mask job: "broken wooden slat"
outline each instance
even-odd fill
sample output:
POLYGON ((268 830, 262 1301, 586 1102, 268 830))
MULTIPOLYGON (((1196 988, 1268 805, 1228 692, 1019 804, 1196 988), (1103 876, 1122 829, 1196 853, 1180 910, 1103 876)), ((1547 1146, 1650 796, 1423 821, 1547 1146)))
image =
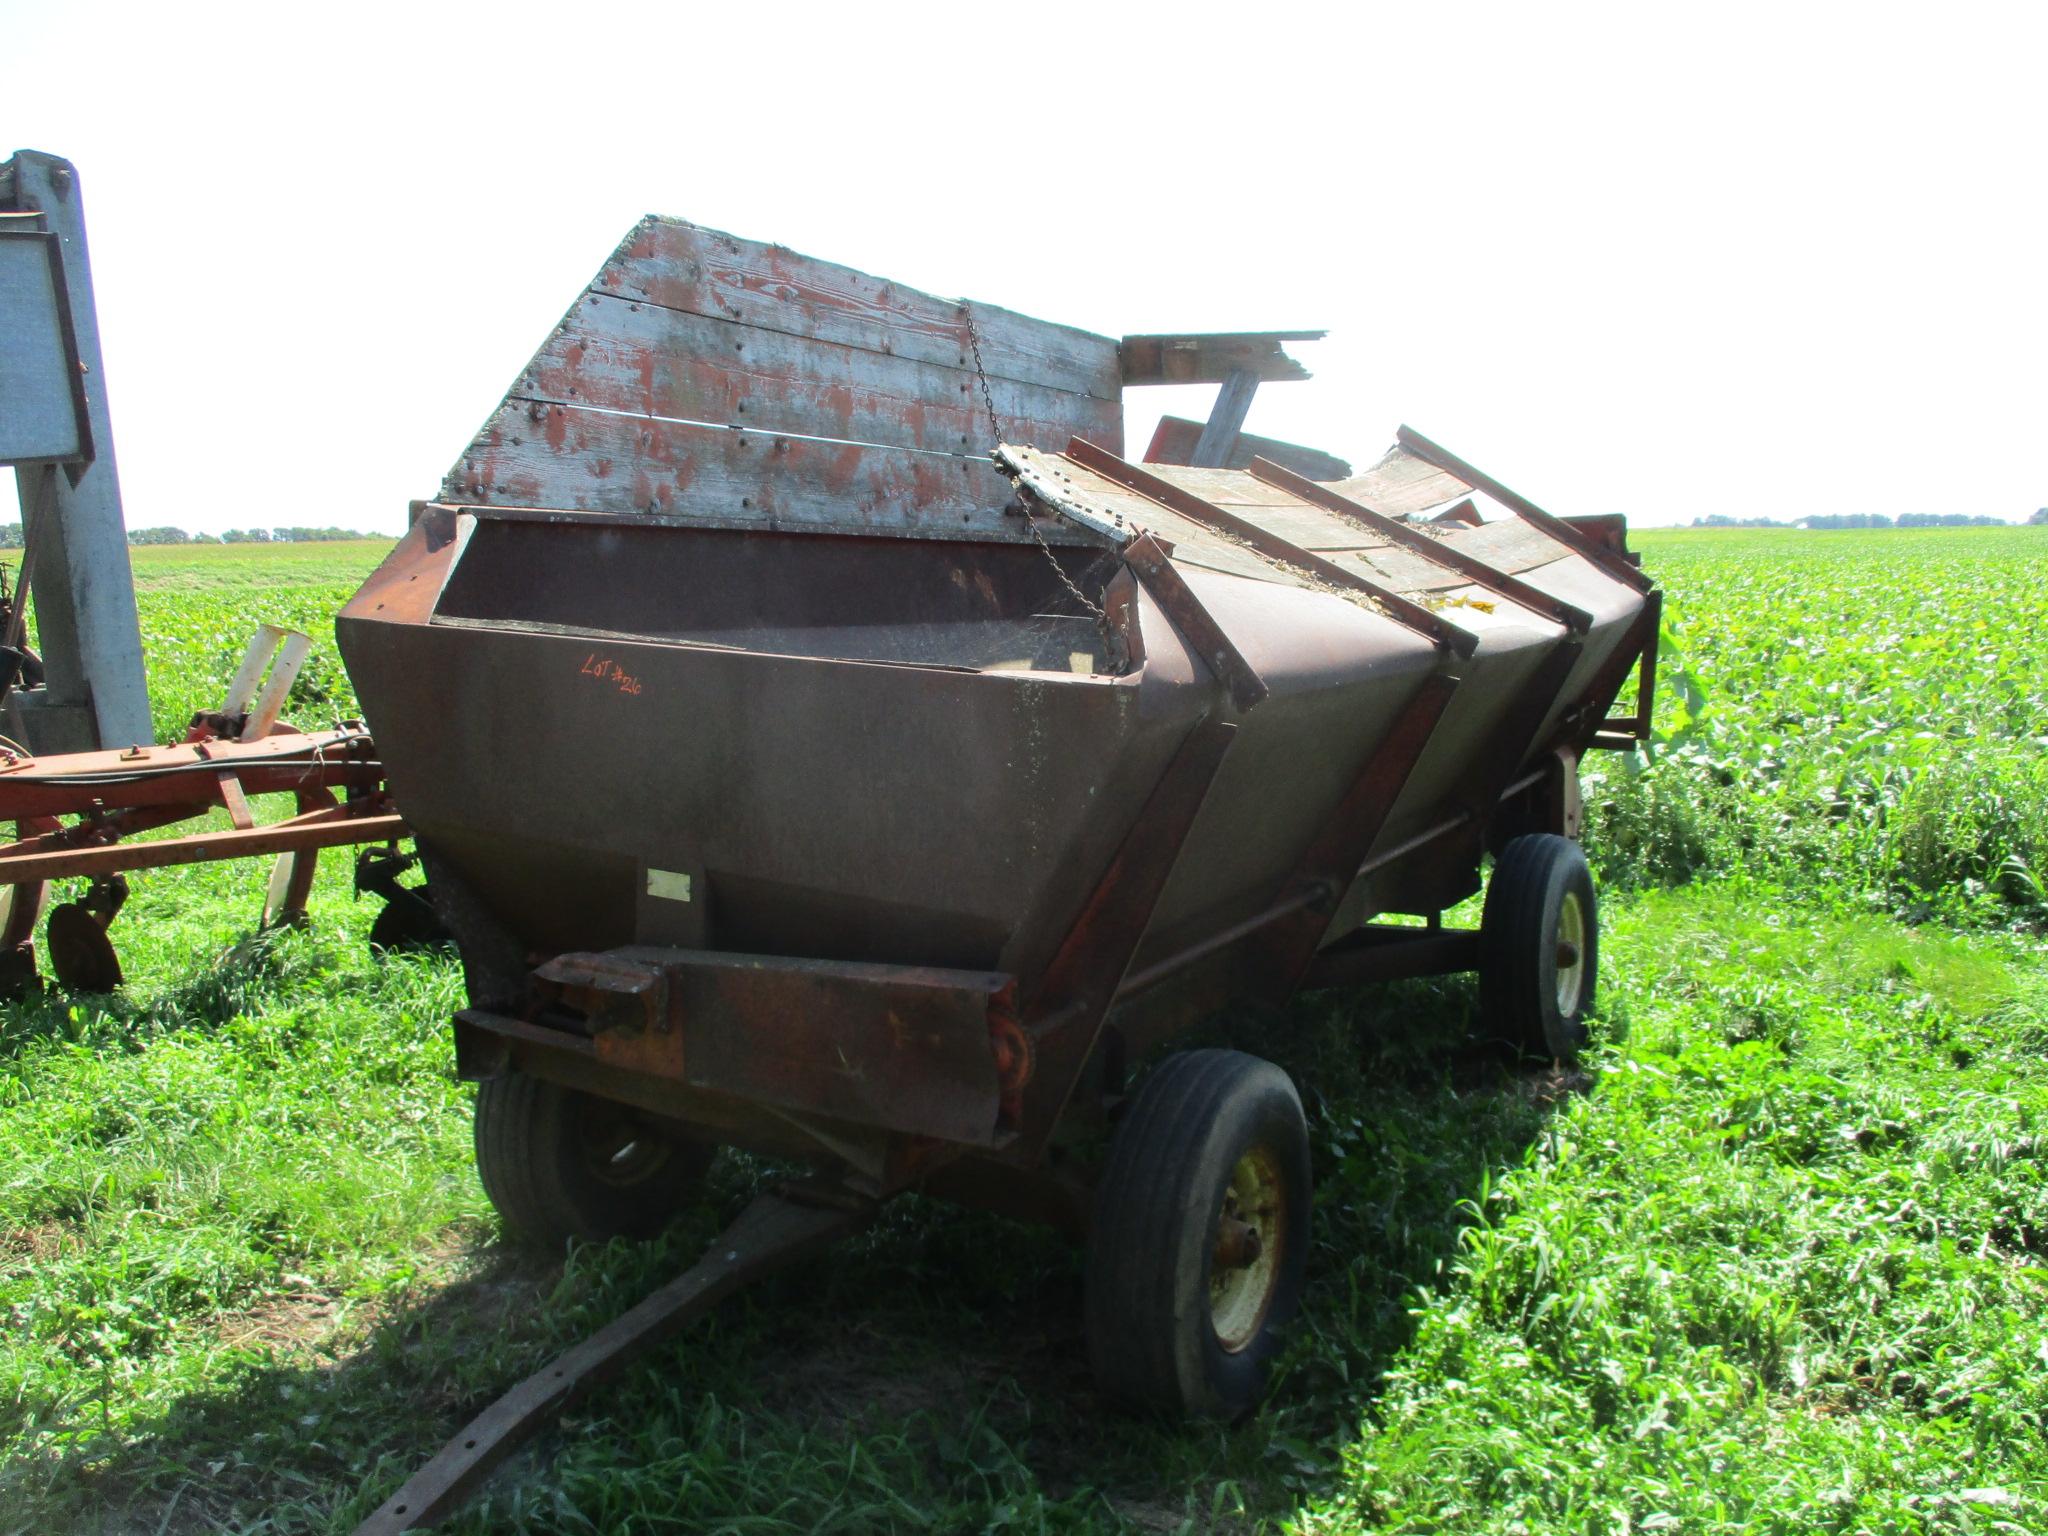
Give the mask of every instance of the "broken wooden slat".
POLYGON ((1258 371, 1247 367, 1232 368, 1223 382, 1209 418, 1202 430, 1193 455, 1193 464, 1203 467, 1227 467, 1235 450, 1240 431, 1260 382, 1258 371))
POLYGON ((1123 385, 1223 383, 1234 370, 1247 370, 1263 381, 1297 381, 1310 377, 1309 371, 1283 350, 1284 342, 1322 340, 1326 330, 1176 335, 1145 334, 1125 336, 1118 347, 1123 385))
POLYGON ((1368 470, 1338 482, 1331 488, 1348 498, 1365 502, 1392 516, 1419 512, 1460 499, 1473 487, 1442 468, 1397 446, 1368 470))

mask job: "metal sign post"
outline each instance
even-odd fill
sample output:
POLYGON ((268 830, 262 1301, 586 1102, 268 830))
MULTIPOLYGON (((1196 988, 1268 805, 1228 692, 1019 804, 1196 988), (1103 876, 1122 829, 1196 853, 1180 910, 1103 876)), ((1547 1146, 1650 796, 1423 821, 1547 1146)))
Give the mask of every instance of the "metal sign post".
POLYGON ((83 751, 150 741, 152 728, 94 305, 81 196, 76 172, 68 162, 48 154, 22 150, 0 168, 0 372, 0 462, 15 465, 26 545, 35 552, 31 589, 45 676, 41 686, 11 689, 5 700, 5 732, 39 753, 83 751))

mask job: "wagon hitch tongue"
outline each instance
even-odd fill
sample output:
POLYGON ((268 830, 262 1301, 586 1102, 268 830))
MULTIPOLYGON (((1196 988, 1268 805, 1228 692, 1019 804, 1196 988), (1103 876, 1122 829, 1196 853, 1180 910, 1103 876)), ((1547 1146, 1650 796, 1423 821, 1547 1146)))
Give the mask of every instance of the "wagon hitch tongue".
POLYGON ((624 1371, 639 1356, 656 1348, 742 1286, 810 1256, 867 1223, 877 1202, 830 1185, 792 1184, 759 1194, 711 1244, 695 1265, 504 1394, 472 1420, 358 1527, 354 1536, 382 1536, 445 1520, 504 1458, 574 1402, 624 1371))

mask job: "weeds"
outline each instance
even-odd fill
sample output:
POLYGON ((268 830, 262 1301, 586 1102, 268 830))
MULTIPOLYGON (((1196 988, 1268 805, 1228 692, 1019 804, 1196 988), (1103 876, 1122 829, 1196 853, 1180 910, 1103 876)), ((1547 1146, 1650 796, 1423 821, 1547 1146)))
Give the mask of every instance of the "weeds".
POLYGON ((2048 867, 2048 659, 2041 640, 2048 602, 2036 575, 2048 541, 2027 528, 1963 533, 1822 534, 1790 539, 1752 533, 1638 535, 1650 566, 1671 592, 1671 647, 1656 720, 1659 738, 1647 753, 1588 765, 1589 840, 1610 884, 1667 884, 1744 869, 1851 899, 1867 898, 1909 920, 2041 924, 2048 916, 2038 872, 2048 867))

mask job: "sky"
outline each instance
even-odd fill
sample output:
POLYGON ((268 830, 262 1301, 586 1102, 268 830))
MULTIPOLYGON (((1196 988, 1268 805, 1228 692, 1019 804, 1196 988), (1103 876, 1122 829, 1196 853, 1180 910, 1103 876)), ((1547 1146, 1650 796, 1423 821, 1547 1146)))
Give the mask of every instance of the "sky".
MULTIPOLYGON (((1245 428, 1372 462, 1404 421, 1559 514, 1623 512, 1642 525, 1728 516, 1953 512, 2021 519, 2048 502, 2048 115, 2039 92, 2048 7, 1289 5, 570 5, 132 6, 0 0, 0 153, 39 148, 74 161, 85 199, 106 373, 129 526, 402 528, 408 499, 428 496, 563 311, 642 213, 670 214, 891 277, 1110 334, 1329 327, 1331 338, 1298 350, 1317 378, 1261 390, 1245 428)), ((1212 389, 1133 391, 1127 437, 1138 454, 1159 411, 1205 416, 1212 389)))

